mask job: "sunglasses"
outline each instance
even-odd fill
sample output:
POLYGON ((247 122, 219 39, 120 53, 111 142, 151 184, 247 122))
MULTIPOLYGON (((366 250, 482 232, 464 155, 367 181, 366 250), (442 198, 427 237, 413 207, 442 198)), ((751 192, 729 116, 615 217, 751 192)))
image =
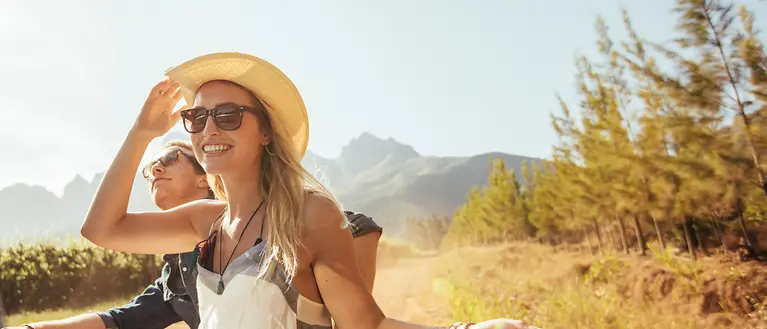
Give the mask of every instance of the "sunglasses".
POLYGON ((165 167, 170 166, 178 162, 179 155, 183 155, 196 167, 195 169, 201 170, 202 168, 198 168, 197 160, 187 155, 183 152, 179 150, 174 151, 176 152, 170 152, 162 156, 155 160, 151 161, 143 167, 142 172, 143 177, 149 181, 152 177, 152 169, 154 165, 158 163, 165 167))
MULTIPOLYGON (((217 241, 218 233, 218 229, 214 229, 216 230, 212 230, 207 238, 197 243, 192 253, 192 261, 211 271, 214 269, 213 265, 214 255, 212 254, 212 250, 215 246, 217 241)), ((213 224, 214 227, 217 224, 219 220, 223 220, 223 217, 226 211, 226 209, 217 216, 217 217, 213 224)))
POLYGON ((199 108, 184 110, 180 113, 183 120, 185 130, 190 133, 200 133, 206 126, 208 117, 212 115, 215 125, 221 130, 229 131, 238 129, 242 125, 243 112, 250 112, 257 116, 260 114, 259 110, 254 108, 232 104, 225 104, 210 110, 199 108))
POLYGON ((214 230, 206 239, 199 242, 195 247, 192 253, 192 262, 196 263, 209 270, 212 271, 214 270, 213 265, 213 256, 211 252, 212 247, 210 246, 215 246, 217 239, 217 230, 214 230))

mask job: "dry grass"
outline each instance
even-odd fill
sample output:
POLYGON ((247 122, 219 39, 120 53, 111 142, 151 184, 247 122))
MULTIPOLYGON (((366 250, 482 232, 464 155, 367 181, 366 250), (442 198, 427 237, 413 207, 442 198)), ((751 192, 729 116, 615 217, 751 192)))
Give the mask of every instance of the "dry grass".
POLYGON ((378 249, 377 260, 378 267, 386 267, 395 265, 402 260, 419 257, 423 257, 435 255, 437 253, 433 252, 420 250, 411 244, 397 239, 393 239, 381 238, 378 249))
POLYGON ((449 299, 455 319, 484 319, 500 317, 520 318, 544 328, 636 329, 656 328, 671 329, 736 327, 741 328, 765 328, 767 324, 766 308, 761 303, 767 295, 767 268, 754 264, 723 264, 713 259, 702 262, 692 262, 658 253, 652 258, 611 254, 602 257, 564 252, 553 253, 549 247, 538 245, 517 244, 490 248, 464 248, 441 255, 444 279, 436 281, 436 291, 449 299))

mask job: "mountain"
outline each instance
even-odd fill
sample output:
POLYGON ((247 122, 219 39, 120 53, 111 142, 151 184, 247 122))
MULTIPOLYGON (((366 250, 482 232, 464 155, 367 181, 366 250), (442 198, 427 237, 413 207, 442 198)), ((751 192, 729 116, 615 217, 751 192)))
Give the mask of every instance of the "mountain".
POLYGON ((426 216, 430 214, 451 215, 457 207, 464 203, 467 194, 473 186, 486 184, 491 168, 490 163, 492 159, 502 158, 508 168, 520 173, 523 162, 541 161, 539 159, 502 153, 488 153, 467 157, 448 157, 422 156, 410 146, 398 142, 392 138, 382 139, 368 133, 363 133, 343 148, 339 158, 329 159, 308 152, 303 161, 303 166, 321 180, 343 205, 345 209, 360 211, 370 215, 387 230, 387 234, 397 234, 405 217, 426 216))
MULTIPOLYGON (((304 167, 324 183, 343 205, 345 209, 363 212, 370 215, 386 229, 387 235, 396 235, 401 229, 402 219, 409 216, 425 216, 430 214, 449 215, 462 203, 471 187, 485 184, 491 168, 490 161, 496 158, 503 158, 507 167, 519 171, 523 161, 538 161, 539 159, 501 153, 488 153, 467 157, 448 157, 422 156, 416 150, 391 138, 381 139, 367 132, 349 142, 337 158, 326 158, 308 151, 302 162, 304 167)), ((78 175, 67 185, 61 198, 41 187, 16 184, 0 190, 0 225, 10 229, 0 230, 0 238, 37 235, 43 233, 55 235, 64 234, 79 235, 78 230, 103 174, 97 174, 91 182, 78 175)), ((137 173, 133 186, 129 211, 148 211, 157 209, 152 203, 143 177, 137 173)), ((161 144, 170 139, 188 139, 187 134, 171 133, 162 140, 161 144)))

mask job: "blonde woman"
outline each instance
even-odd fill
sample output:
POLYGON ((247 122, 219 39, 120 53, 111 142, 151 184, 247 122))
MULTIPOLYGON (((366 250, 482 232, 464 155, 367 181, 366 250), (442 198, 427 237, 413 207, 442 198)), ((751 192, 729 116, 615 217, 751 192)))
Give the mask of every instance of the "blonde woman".
MULTIPOLYGON (((152 89, 133 126, 103 179, 81 229, 82 235, 102 247, 131 253, 179 253, 195 248, 201 329, 225 328, 229 329, 246 328, 275 329, 280 328, 331 328, 331 317, 340 328, 435 328, 401 322, 385 316, 366 287, 357 265, 347 222, 336 200, 300 163, 308 144, 309 123, 304 104, 294 85, 280 70, 260 58, 240 53, 215 53, 192 59, 166 72, 168 78, 152 89), (218 200, 201 200, 160 212, 127 213, 128 200, 134 172, 149 142, 165 133, 180 119, 191 136, 195 156, 209 175, 210 184, 218 200), (174 108, 183 96, 188 108, 173 113, 174 108)), ((467 323, 453 324, 457 328, 529 328, 519 321, 500 319, 475 324, 467 323)))

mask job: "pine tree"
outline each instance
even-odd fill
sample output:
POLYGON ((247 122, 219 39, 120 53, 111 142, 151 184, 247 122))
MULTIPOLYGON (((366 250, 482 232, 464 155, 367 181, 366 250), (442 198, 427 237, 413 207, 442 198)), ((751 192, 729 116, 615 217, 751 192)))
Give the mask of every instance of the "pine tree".
MULTIPOLYGON (((764 108, 765 64, 765 58, 753 27, 753 16, 742 7, 740 11, 743 30, 738 30, 735 24, 734 4, 725 4, 718 0, 679 0, 675 9, 680 15, 680 22, 677 28, 684 35, 675 42, 681 51, 671 50, 665 47, 653 45, 682 70, 679 77, 668 75, 654 76, 655 80, 664 87, 665 92, 676 104, 680 104, 693 111, 699 122, 709 125, 711 122, 701 120, 721 121, 728 111, 735 115, 735 124, 741 129, 732 129, 733 133, 738 132, 752 161, 756 180, 763 192, 767 197, 767 180, 758 147, 760 138, 752 122, 752 116, 759 116, 755 111, 764 108)), ((745 222, 742 218, 742 207, 735 207, 741 224, 745 232, 745 222)), ((753 244, 746 235, 747 245, 752 248, 753 244)), ((743 200, 737 200, 736 204, 741 204, 743 200)))
POLYGON ((637 86, 636 95, 641 103, 641 110, 638 120, 639 129, 633 140, 635 154, 629 157, 635 177, 639 182, 637 189, 642 205, 641 213, 649 217, 653 224, 661 250, 666 248, 666 240, 660 223, 669 219, 674 205, 675 195, 678 188, 679 178, 673 169, 671 163, 679 146, 674 144, 671 129, 679 124, 670 104, 664 95, 664 80, 658 69, 655 58, 650 55, 645 44, 633 28, 629 16, 623 10, 624 24, 630 38, 629 42, 623 44, 624 53, 617 54, 632 72, 637 86))
POLYGON ((517 207, 517 203, 521 201, 518 194, 518 186, 513 171, 506 170, 503 159, 496 159, 492 164, 492 170, 490 175, 488 184, 483 194, 485 199, 484 205, 488 219, 489 228, 488 237, 489 241, 497 241, 510 236, 524 229, 523 218, 519 217, 515 210, 517 207))
POLYGON ((482 242, 483 235, 487 228, 487 224, 482 209, 484 201, 479 187, 474 187, 469 192, 466 203, 457 209, 453 217, 453 221, 443 242, 443 248, 452 248, 477 242, 482 242))
MULTIPOLYGON (((536 216, 540 217, 544 211, 564 223, 563 227, 573 230, 582 229, 585 237, 590 245, 586 226, 590 226, 596 237, 598 249, 602 252, 603 246, 600 225, 597 220, 599 213, 592 207, 594 200, 586 173, 587 168, 580 165, 583 161, 579 144, 584 133, 577 127, 566 103, 560 99, 561 116, 551 115, 551 123, 559 137, 560 143, 554 147, 553 160, 548 167, 544 166, 546 176, 537 179, 542 186, 549 187, 544 192, 536 193, 536 203, 538 208, 536 216)), ((539 226, 542 220, 538 218, 539 226)))

